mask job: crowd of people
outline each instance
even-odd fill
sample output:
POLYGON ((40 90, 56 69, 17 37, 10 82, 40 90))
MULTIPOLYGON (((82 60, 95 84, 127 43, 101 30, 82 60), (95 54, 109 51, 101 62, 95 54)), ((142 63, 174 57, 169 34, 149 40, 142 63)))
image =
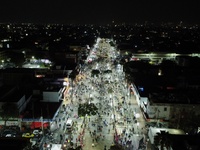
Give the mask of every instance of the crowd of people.
POLYGON ((108 46, 107 51, 111 51, 107 54, 108 57, 101 60, 95 61, 86 65, 81 69, 80 73, 83 78, 77 82, 72 82, 72 87, 68 94, 68 105, 62 108, 62 115, 59 115, 59 118, 57 122, 59 128, 63 131, 62 137, 62 143, 70 139, 69 146, 72 141, 73 143, 73 147, 80 146, 80 144, 83 148, 88 146, 95 147, 102 147, 106 150, 113 145, 120 145, 128 150, 133 150, 139 147, 138 141, 145 138, 143 130, 144 128, 142 124, 139 125, 138 116, 135 114, 139 113, 139 107, 132 104, 133 97, 131 96, 129 88, 125 80, 125 74, 119 64, 115 64, 115 61, 109 55, 115 53, 114 49, 110 49, 108 46), (80 116, 77 112, 79 105, 86 103, 92 103, 98 108, 96 114, 87 114, 84 116, 80 116), (73 118, 74 121, 79 123, 75 123, 70 133, 66 131, 65 124, 61 124, 69 118, 73 118), (92 69, 98 69, 100 74, 92 74, 92 69), (87 143, 89 137, 91 139, 91 143, 87 143), (66 139, 66 134, 72 135, 66 139), (109 72, 105 72, 105 70, 110 70, 109 72))

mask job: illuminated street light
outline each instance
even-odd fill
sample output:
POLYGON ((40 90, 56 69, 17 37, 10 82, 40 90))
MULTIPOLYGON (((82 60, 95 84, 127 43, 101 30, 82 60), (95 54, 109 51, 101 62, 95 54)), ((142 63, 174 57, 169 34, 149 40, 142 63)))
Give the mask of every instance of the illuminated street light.
POLYGON ((139 118, 140 116, 139 112, 138 114, 137 112, 135 115, 136 118, 139 118))

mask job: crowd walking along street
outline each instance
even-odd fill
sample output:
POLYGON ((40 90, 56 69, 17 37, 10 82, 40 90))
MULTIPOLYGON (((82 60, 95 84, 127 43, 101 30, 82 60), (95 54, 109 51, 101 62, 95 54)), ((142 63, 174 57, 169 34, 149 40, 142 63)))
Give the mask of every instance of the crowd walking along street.
MULTIPOLYGON (((75 148, 80 147, 84 150, 107 150, 115 145, 122 147, 126 150, 144 150, 148 149, 146 142, 147 140, 147 130, 145 126, 145 121, 138 105, 134 94, 130 89, 123 71, 123 66, 115 59, 119 56, 119 52, 109 42, 115 42, 108 39, 102 39, 98 38, 94 46, 91 50, 85 63, 80 70, 79 75, 72 81, 67 95, 63 101, 62 105, 59 110, 54 122, 51 126, 52 139, 61 144, 64 149, 75 148), (84 106, 84 110, 80 108, 84 106)), ((50 143, 52 141, 46 141, 46 143, 50 143)))

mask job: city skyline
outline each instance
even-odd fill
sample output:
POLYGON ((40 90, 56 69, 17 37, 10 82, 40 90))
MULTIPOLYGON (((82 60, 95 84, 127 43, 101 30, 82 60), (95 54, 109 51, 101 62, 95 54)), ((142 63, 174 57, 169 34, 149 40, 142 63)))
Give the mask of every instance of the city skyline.
POLYGON ((118 1, 98 1, 100 2, 92 1, 72 1, 56 0, 58 1, 48 0, 50 1, 45 0, 41 1, 37 0, 31 0, 27 1, 23 0, 18 1, 10 0, 1 2, 0 10, 0 23, 13 23, 17 22, 22 23, 67 23, 90 24, 102 24, 111 23, 113 20, 116 23, 133 23, 144 22, 146 21, 155 23, 166 22, 173 22, 194 23, 200 24, 199 16, 200 12, 199 8, 200 4, 197 0, 192 1, 192 2, 188 0, 180 1, 165 0, 161 1, 155 0, 152 2, 143 0, 139 1, 133 1, 129 0, 116 2, 118 1))

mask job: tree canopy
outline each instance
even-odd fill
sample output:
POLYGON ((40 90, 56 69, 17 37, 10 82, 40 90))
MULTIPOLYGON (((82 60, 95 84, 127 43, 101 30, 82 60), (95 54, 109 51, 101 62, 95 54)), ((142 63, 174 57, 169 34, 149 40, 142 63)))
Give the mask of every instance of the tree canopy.
POLYGON ((73 70, 69 75, 69 79, 70 77, 73 81, 75 79, 78 74, 79 73, 75 70, 73 70))
POLYGON ((91 73, 92 76, 97 75, 101 72, 100 71, 95 69, 93 69, 91 73))
POLYGON ((164 146, 168 149, 170 146, 171 142, 169 136, 170 136, 169 132, 165 131, 160 131, 160 133, 158 132, 156 136, 154 138, 154 145, 157 150, 159 145, 161 146, 161 150, 165 149, 164 148, 164 146))
POLYGON ((91 115, 95 115, 96 114, 98 109, 94 104, 95 103, 89 103, 91 104, 86 103, 84 104, 80 104, 78 108, 78 115, 81 116, 85 116, 86 114, 91 115))

